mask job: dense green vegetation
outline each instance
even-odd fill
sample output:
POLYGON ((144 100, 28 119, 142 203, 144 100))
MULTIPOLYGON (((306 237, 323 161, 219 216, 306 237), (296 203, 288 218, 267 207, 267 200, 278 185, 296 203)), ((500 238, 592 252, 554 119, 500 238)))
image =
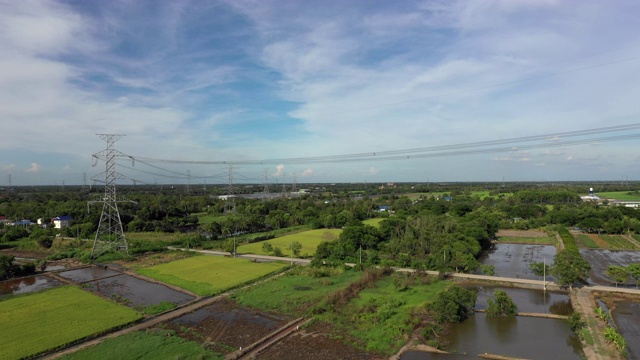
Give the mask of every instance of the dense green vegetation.
POLYGON ((108 339, 98 345, 78 351, 60 358, 61 360, 110 359, 135 359, 144 360, 167 359, 200 359, 204 360, 215 359, 223 359, 224 356, 213 353, 205 347, 198 343, 185 340, 175 335, 174 331, 164 330, 149 330, 147 331, 138 331, 130 333, 114 338, 108 339))
POLYGON ((129 308, 99 297, 74 286, 65 286, 45 291, 16 297, 0 301, 0 337, 2 341, 2 359, 16 359, 33 356, 44 351, 62 346, 74 341, 141 319, 141 314, 129 308))
POLYGON ((487 317, 511 317, 516 316, 518 312, 516 304, 513 301, 507 294, 504 290, 496 290, 494 293, 494 297, 492 300, 491 298, 487 299, 487 303, 488 303, 486 311, 487 317))
POLYGON ((289 265, 279 262, 257 263, 246 259, 215 256, 194 256, 192 257, 150 267, 138 269, 139 273, 169 284, 183 288, 202 296, 212 295, 267 275, 285 268, 289 265))
MULTIPOLYGON (((342 230, 338 229, 316 229, 284 236, 267 241, 273 248, 277 247, 281 249, 281 256, 291 256, 290 244, 297 242, 301 245, 298 256, 306 257, 311 256, 315 253, 318 246, 322 241, 332 241, 338 238, 342 230)), ((263 247, 264 242, 257 242, 255 243, 242 245, 237 248, 237 253, 245 253, 267 255, 274 255, 273 251, 266 251, 263 247)))

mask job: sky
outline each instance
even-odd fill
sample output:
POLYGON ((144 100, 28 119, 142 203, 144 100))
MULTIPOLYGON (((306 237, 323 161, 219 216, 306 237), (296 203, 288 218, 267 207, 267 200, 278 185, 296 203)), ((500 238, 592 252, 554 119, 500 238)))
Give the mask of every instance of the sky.
POLYGON ((391 182, 640 180, 640 146, 639 139, 522 149, 515 142, 509 151, 382 161, 372 158, 352 162, 276 161, 270 160, 371 153, 547 135, 581 130, 640 123, 640 25, 639 1, 563 0, 410 1, 164 0, 62 1, 0 0, 0 185, 83 185, 106 170, 103 157, 93 167, 92 154, 101 153, 108 144, 95 134, 123 134, 113 147, 123 154, 145 161, 117 160, 117 170, 125 177, 118 183, 227 183, 230 169, 221 162, 237 162, 231 171, 234 182, 280 183, 301 182, 391 182), (241 163, 248 160, 266 160, 261 163, 241 163), (178 163, 159 160, 179 160, 191 163, 178 163))

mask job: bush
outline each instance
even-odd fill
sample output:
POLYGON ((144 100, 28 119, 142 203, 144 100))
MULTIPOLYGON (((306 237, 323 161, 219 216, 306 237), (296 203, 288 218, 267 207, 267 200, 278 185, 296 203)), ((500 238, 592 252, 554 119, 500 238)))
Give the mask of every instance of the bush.
POLYGON ((574 333, 578 334, 582 328, 586 325, 586 322, 582 320, 580 313, 574 312, 569 316, 568 321, 569 325, 571 329, 574 333))
POLYGON ((496 290, 494 293, 494 299, 488 299, 488 306, 486 312, 488 317, 502 317, 517 316, 517 307, 511 298, 507 295, 505 291, 501 290, 496 290))
POLYGON ((438 323, 450 323, 461 322, 466 319, 469 315, 473 313, 477 298, 477 292, 457 286, 453 286, 445 291, 439 293, 435 300, 430 306, 430 310, 432 310, 438 323))

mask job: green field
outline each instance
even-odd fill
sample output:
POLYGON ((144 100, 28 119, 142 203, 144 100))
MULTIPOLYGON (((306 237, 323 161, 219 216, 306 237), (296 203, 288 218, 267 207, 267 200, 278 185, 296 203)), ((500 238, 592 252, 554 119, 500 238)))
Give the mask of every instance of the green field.
POLYGON ((0 353, 0 359, 18 359, 32 356, 47 350, 56 348, 77 340, 132 322, 141 318, 141 314, 130 308, 102 298, 74 286, 64 286, 58 288, 8 299, 0 302, 0 338, 2 342, 0 353))
POLYGON ((506 237, 500 237, 497 239, 501 242, 515 243, 534 244, 556 244, 557 240, 555 236, 545 237, 510 237, 504 236, 506 237))
POLYGON ((162 232, 128 232, 125 234, 127 241, 140 241, 163 242, 174 242, 188 237, 188 235, 186 234, 166 233, 162 232))
POLYGON ((373 218, 371 219, 367 219, 361 222, 365 225, 373 226, 374 227, 379 228, 380 226, 380 222, 386 219, 382 218, 373 218))
POLYGON ((600 238, 604 240, 608 244, 610 249, 624 249, 635 250, 636 246, 632 243, 626 239, 621 236, 613 235, 600 235, 600 238))
POLYGON ((227 216, 225 215, 215 214, 199 213, 195 213, 191 215, 196 215, 198 218, 198 222, 200 225, 209 224, 216 222, 221 222, 225 220, 227 216))
POLYGON ((600 193, 600 192, 596 193, 596 195, 603 199, 613 199, 623 201, 640 201, 640 193, 635 193, 627 191, 617 191, 615 192, 604 192, 600 193))
POLYGON ((237 248, 238 253, 244 253, 266 255, 271 255, 262 250, 262 244, 265 242, 269 242, 274 248, 278 246, 286 257, 291 256, 291 252, 289 248, 291 243, 295 241, 299 242, 302 246, 300 253, 302 257, 306 257, 313 256, 319 244, 323 241, 331 241, 337 239, 342 230, 340 229, 316 229, 293 234, 260 242, 242 245, 237 248))
POLYGON ((350 283, 360 279, 364 273, 357 271, 345 271, 341 269, 315 269, 308 267, 297 267, 292 271, 264 282, 259 285, 237 291, 233 296, 238 303, 267 311, 274 311, 292 315, 299 315, 320 302, 329 293, 345 287, 350 283))
POLYGON ((397 288, 394 281, 411 279, 402 274, 394 274, 378 281, 374 287, 361 291, 358 297, 336 313, 330 312, 320 315, 320 319, 333 324, 335 334, 348 334, 357 339, 361 346, 367 350, 387 354, 392 354, 405 344, 420 319, 414 315, 414 310, 424 303, 433 301, 436 295, 451 284, 444 281, 435 281, 431 284, 423 284, 420 277, 415 277, 414 283, 402 289, 397 288))
POLYGON ((138 269, 137 272, 163 282, 183 288, 202 296, 212 295, 248 282, 285 268, 288 264, 277 262, 257 263, 247 259, 233 258, 218 256, 196 256, 150 267, 138 269))
POLYGON ((167 359, 224 359, 224 356, 219 355, 212 352, 200 344, 195 342, 185 340, 175 335, 173 331, 159 330, 153 330, 149 331, 138 331, 130 333, 114 338, 108 339, 99 344, 59 358, 63 360, 106 359, 135 359, 144 360, 167 359))
POLYGON ((591 248, 595 249, 600 248, 593 240, 586 235, 582 234, 577 234, 577 236, 574 235, 574 236, 579 244, 583 245, 584 247, 591 248))

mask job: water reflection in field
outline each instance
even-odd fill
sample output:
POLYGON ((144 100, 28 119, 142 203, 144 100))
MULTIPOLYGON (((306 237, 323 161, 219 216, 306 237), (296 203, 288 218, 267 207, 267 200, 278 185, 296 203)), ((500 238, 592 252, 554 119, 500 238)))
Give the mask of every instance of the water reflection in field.
POLYGON ((21 294, 43 290, 61 285, 61 282, 47 276, 30 276, 27 277, 0 282, 0 298, 11 295, 21 294))
POLYGON ((530 270, 529 265, 535 262, 544 262, 546 259, 546 264, 551 264, 556 251, 555 247, 550 245, 516 244, 499 243, 492 245, 491 249, 483 253, 479 259, 482 264, 493 265, 495 269, 495 276, 530 279, 539 280, 542 278, 536 275, 530 270))

